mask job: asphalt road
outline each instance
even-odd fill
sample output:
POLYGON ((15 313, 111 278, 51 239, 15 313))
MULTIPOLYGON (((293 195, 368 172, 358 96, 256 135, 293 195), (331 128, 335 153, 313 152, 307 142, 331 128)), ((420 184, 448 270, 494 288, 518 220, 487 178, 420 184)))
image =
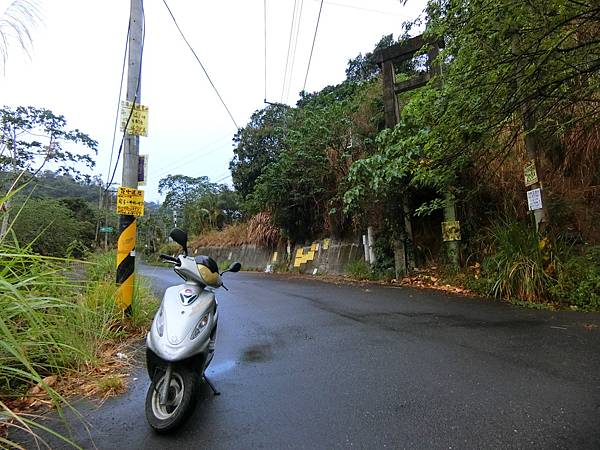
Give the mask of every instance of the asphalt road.
MULTIPOLYGON (((371 286, 344 285, 250 273, 226 274, 229 291, 219 292, 220 319, 215 357, 208 373, 223 394, 215 398, 207 387, 203 388, 197 408, 184 427, 171 436, 156 436, 145 422, 144 399, 149 382, 143 368, 137 371, 129 393, 106 402, 100 409, 81 407, 90 425, 89 432, 74 424, 74 437, 84 448, 116 449, 255 449, 332 449, 336 448, 451 449, 600 449, 600 315, 527 310, 480 299, 463 298, 433 291, 371 286)), ((179 279, 168 269, 141 266, 141 273, 151 278, 158 292, 179 279)))

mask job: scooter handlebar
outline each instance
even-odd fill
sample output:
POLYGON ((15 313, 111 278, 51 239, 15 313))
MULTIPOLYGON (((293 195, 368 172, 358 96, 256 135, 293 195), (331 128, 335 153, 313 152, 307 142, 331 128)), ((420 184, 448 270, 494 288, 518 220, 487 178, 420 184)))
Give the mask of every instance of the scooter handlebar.
POLYGON ((175 263, 179 263, 179 259, 175 257, 165 254, 161 254, 163 253, 159 254, 159 257, 164 260, 175 263))

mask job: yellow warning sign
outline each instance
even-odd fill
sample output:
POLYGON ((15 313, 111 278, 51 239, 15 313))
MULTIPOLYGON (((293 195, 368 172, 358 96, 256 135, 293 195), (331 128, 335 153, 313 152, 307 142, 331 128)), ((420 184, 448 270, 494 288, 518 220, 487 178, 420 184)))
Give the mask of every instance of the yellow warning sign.
POLYGON ((458 221, 448 221, 446 222, 442 222, 442 233, 443 241, 447 242, 450 241, 461 241, 460 222, 458 221))
POLYGON ((539 182, 538 181, 538 176, 537 174, 535 160, 529 160, 524 167, 524 174, 525 184, 527 187, 539 182))
POLYGON ((144 191, 136 189, 121 187, 119 187, 117 193, 117 214, 123 215, 144 216, 144 191))
POLYGON ((132 111, 132 107, 133 103, 128 101, 121 101, 121 114, 120 118, 121 124, 120 130, 125 131, 125 127, 127 124, 127 133, 131 135, 144 136, 148 136, 148 107, 143 105, 136 104, 132 111))

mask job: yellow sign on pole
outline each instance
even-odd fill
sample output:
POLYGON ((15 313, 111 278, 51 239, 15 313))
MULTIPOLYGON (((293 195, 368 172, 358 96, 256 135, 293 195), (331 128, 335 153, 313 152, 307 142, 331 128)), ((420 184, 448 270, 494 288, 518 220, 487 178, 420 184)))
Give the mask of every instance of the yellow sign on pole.
POLYGON ((136 189, 121 187, 119 187, 117 193, 117 214, 123 215, 142 216, 144 215, 144 191, 136 189))
POLYGON ((128 101, 121 101, 121 131, 125 131, 125 127, 127 124, 127 133, 131 135, 144 136, 148 136, 148 107, 143 105, 136 104, 132 111, 132 107, 133 103, 128 101))
POLYGON ((527 187, 539 182, 538 181, 538 177, 536 169, 536 165, 534 160, 528 160, 524 167, 524 172, 525 186, 527 187))
POLYGON ((450 241, 461 241, 460 222, 458 221, 448 221, 446 222, 442 222, 442 233, 443 241, 447 242, 450 241))

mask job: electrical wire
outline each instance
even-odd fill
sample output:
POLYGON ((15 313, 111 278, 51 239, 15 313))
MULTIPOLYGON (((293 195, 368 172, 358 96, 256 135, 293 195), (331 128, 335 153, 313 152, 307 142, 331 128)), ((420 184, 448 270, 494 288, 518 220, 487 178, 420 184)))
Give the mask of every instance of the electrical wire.
POLYGON ((217 184, 222 182, 232 177, 232 175, 230 174, 227 175, 213 182, 217 184))
POLYGON ((289 36, 288 47, 284 72, 284 76, 281 95, 280 102, 283 102, 284 93, 286 84, 288 67, 291 50, 291 46, 292 40, 295 21, 297 4, 297 0, 294 0, 294 5, 292 15, 292 20, 290 28, 290 32, 289 36))
POLYGON ((323 0, 321 0, 318 16, 314 34, 311 50, 305 77, 303 88, 302 90, 305 91, 306 87, 307 80, 309 72, 313 54, 315 43, 321 15, 323 4, 323 0))
POLYGON ((206 152, 200 154, 196 153, 201 150, 205 150, 211 148, 215 144, 219 143, 225 140, 230 138, 230 134, 225 134, 198 149, 194 149, 185 156, 181 158, 175 163, 166 165, 159 173, 159 177, 184 165, 187 165, 197 160, 222 148, 222 146, 218 146, 217 148, 213 148, 206 152))
MULTIPOLYGON (((142 66, 145 38, 145 12, 143 4, 143 0, 140 1, 142 18, 142 38, 140 44, 139 71, 135 92, 129 115, 125 124, 114 169, 111 177, 105 188, 104 192, 106 192, 112 184, 114 179, 119 162, 121 156, 126 135, 127 135, 127 129, 135 108, 138 96, 140 85, 142 66)), ((131 17, 130 19, 130 25, 131 23, 131 17)))
POLYGON ((267 103, 267 0, 264 0, 263 6, 264 18, 264 102, 267 103))
POLYGON ((114 154, 117 131, 118 124, 119 118, 120 102, 122 93, 123 83, 125 71, 127 57, 129 37, 131 25, 132 24, 128 23, 124 53, 123 58, 121 75, 119 91, 117 102, 117 106, 115 116, 115 120, 113 132, 113 137, 111 147, 111 151, 106 182, 108 186, 108 178, 110 174, 114 154))
POLYGON ((395 13, 387 11, 378 10, 374 9, 361 7, 357 6, 344 4, 330 1, 328 1, 324 2, 330 5, 341 7, 358 10, 368 12, 381 14, 389 16, 402 17, 403 17, 402 14, 395 13))
POLYGON ((289 100, 289 95, 293 78, 294 64, 295 64, 296 54, 297 47, 301 21, 304 1, 300 0, 300 6, 297 25, 292 54, 292 61, 289 75, 289 79, 286 94, 286 102, 290 101, 289 100))
POLYGON ((181 167, 186 166, 195 161, 199 159, 207 156, 216 152, 222 149, 221 145, 217 147, 212 149, 199 155, 194 156, 192 159, 184 163, 180 164, 179 163, 165 170, 161 171, 157 177, 161 177, 169 173, 169 172, 173 172, 181 167))
POLYGON ((214 90, 219 99, 225 108, 236 128, 236 130, 240 128, 234 118, 230 110, 227 106, 215 85, 214 84, 207 71, 196 53, 183 33, 179 25, 166 1, 167 0, 162 0, 169 13, 178 31, 197 61, 200 65, 203 71, 214 90))

